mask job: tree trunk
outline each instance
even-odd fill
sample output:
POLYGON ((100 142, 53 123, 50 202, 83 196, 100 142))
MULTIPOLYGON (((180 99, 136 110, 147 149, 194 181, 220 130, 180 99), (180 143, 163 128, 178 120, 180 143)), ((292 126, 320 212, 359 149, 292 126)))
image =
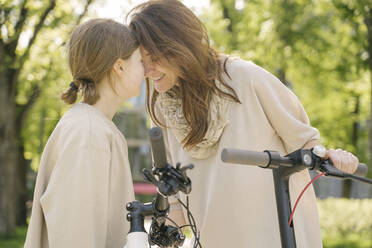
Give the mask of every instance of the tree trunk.
POLYGON ((366 16, 364 18, 364 22, 367 28, 367 33, 368 49, 369 61, 370 79, 371 86, 370 99, 370 124, 369 143, 369 147, 370 161, 372 161, 372 10, 370 7, 369 11, 366 12, 366 16))
POLYGON ((0 199, 0 236, 9 236, 15 234, 16 218, 16 203, 15 205, 16 197, 16 185, 15 178, 17 159, 16 134, 15 131, 15 107, 13 95, 10 89, 9 70, 2 65, 0 67, 0 141, 0 199))
POLYGON ((294 86, 293 85, 286 77, 286 69, 282 68, 279 68, 277 71, 277 76, 280 81, 288 88, 292 90, 294 90, 294 86))
MULTIPOLYGON (((15 234, 16 222, 16 189, 17 184, 16 177, 16 170, 18 153, 16 139, 16 113, 15 98, 16 92, 14 88, 14 80, 18 79, 19 71, 4 64, 0 64, 0 236, 11 236, 15 234)), ((0 42, 0 57, 6 61, 11 59, 7 53, 3 42, 0 42)))
POLYGON ((26 205, 27 197, 26 178, 26 174, 28 169, 28 165, 27 161, 24 157, 24 149, 23 142, 22 142, 20 130, 18 130, 17 134, 18 146, 18 150, 17 173, 17 209, 16 224, 19 225, 26 225, 27 223, 27 210, 26 205))
MULTIPOLYGON (((353 125, 352 130, 352 145, 356 148, 355 153, 357 150, 357 146, 359 135, 358 137, 358 132, 360 124, 358 120, 359 113, 360 107, 360 97, 361 96, 357 95, 355 97, 355 107, 353 112, 352 113, 352 114, 354 117, 353 125)), ((344 180, 343 189, 343 197, 348 198, 352 197, 351 194, 351 192, 352 180, 348 179, 346 180, 344 180)))

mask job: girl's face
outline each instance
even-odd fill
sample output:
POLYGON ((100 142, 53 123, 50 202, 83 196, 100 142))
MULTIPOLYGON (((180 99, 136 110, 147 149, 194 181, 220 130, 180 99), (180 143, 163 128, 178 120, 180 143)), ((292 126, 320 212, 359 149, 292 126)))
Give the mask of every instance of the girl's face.
POLYGON ((163 65, 159 62, 157 61, 153 61, 150 54, 141 46, 140 49, 142 55, 143 63, 145 71, 145 77, 147 77, 151 80, 156 91, 160 93, 164 93, 170 89, 175 85, 177 81, 177 77, 176 75, 170 68, 163 65))
POLYGON ((140 95, 141 85, 144 79, 144 67, 143 67, 141 54, 139 48, 132 53, 131 57, 126 60, 121 60, 121 63, 115 65, 117 70, 115 71, 119 71, 119 79, 115 86, 115 90, 120 97, 126 99, 140 95))

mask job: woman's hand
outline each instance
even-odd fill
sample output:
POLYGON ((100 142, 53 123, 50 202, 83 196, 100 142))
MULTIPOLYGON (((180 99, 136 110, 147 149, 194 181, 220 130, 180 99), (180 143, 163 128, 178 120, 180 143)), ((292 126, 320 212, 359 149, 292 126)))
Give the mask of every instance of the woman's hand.
MULTIPOLYGON (((358 158, 351 153, 343 150, 341 149, 331 149, 327 150, 326 155, 322 158, 329 159, 330 159, 333 165, 338 169, 342 171, 347 173, 352 174, 356 171, 359 164, 359 162, 358 158)), ((322 146, 319 142, 318 140, 310 140, 304 145, 303 149, 310 149, 314 147, 319 145, 322 146)))
POLYGON ((342 149, 338 149, 334 150, 335 149, 329 149, 326 154, 325 159, 330 159, 333 165, 338 169, 344 172, 351 174, 353 174, 356 170, 359 164, 359 162, 358 158, 351 153, 343 150, 342 149))

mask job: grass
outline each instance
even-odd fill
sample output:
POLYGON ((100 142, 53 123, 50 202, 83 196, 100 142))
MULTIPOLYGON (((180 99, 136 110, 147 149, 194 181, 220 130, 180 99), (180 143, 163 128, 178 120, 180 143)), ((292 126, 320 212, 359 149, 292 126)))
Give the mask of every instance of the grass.
POLYGON ((21 227, 17 227, 15 236, 7 238, 0 238, 0 247, 3 248, 22 248, 24 245, 27 229, 26 225, 21 227))
POLYGON ((351 235, 346 238, 344 237, 323 237, 323 247, 326 248, 372 248, 372 240, 370 237, 368 240, 368 237, 364 238, 359 235, 351 235))
MULTIPOLYGON (((346 238, 338 236, 339 237, 323 237, 323 244, 324 248, 372 248, 372 240, 364 239, 357 235, 353 235, 346 238)), ((27 227, 18 227, 16 231, 16 236, 9 238, 0 238, 0 248, 23 248, 27 229, 27 227)))
POLYGON ((372 199, 353 199, 331 198, 324 200, 319 200, 317 201, 319 212, 321 228, 322 230, 323 244, 325 248, 372 248, 372 199))

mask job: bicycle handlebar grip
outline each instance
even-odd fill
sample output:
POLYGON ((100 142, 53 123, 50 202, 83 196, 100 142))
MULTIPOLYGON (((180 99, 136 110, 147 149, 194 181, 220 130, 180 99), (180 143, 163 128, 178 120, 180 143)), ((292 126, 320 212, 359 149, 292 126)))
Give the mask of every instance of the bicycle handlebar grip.
POLYGON ((245 150, 235 149, 223 149, 221 154, 221 158, 223 162, 241 164, 251 165, 258 166, 266 166, 269 164, 270 160, 268 153, 264 152, 249 151, 245 150))
POLYGON ((157 127, 154 127, 150 129, 149 133, 150 141, 153 157, 154 162, 154 166, 158 168, 163 168, 167 165, 167 161, 165 149, 164 141, 161 128, 157 127))
POLYGON ((366 164, 360 163, 357 168, 357 170, 352 174, 354 175, 362 177, 366 176, 368 172, 368 168, 366 164))

